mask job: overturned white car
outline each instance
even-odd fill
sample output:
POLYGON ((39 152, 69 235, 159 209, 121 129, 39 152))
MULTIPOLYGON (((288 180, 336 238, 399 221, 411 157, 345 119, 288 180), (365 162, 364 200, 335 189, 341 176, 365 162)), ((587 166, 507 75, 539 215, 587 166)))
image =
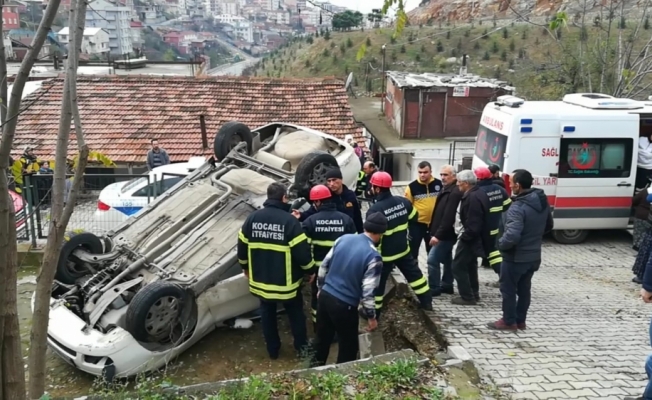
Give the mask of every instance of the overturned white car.
POLYGON ((312 184, 323 183, 325 171, 340 166, 347 185, 354 186, 360 164, 350 145, 329 135, 302 127, 279 123, 267 125, 252 132, 241 123, 226 123, 215 138, 215 150, 218 161, 211 159, 134 216, 103 237, 85 232, 67 234, 60 256, 52 295, 47 344, 62 358, 81 370, 108 378, 125 377, 160 368, 218 326, 230 325, 238 318, 249 318, 258 307, 258 300, 250 294, 247 281, 236 259, 237 234, 247 215, 263 205, 267 186, 274 181, 288 183, 294 196, 302 196, 312 184))

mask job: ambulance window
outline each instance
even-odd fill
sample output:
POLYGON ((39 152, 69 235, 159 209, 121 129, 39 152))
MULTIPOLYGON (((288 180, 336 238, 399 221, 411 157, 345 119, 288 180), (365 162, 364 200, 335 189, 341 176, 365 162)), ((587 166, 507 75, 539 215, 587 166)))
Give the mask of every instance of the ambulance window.
POLYGON ((561 139, 559 178, 624 178, 630 176, 633 150, 633 140, 621 138, 608 139, 561 139))
POLYGON ((490 165, 494 164, 500 167, 502 171, 504 164, 504 154, 507 143, 507 137, 484 126, 480 125, 477 135, 475 151, 475 155, 486 164, 490 165))

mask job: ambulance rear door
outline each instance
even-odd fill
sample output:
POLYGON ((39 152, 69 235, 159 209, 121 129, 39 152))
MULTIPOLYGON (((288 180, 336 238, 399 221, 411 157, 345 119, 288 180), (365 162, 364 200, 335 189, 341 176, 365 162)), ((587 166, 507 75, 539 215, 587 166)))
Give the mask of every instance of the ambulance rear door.
POLYGON ((520 168, 523 168, 532 173, 534 179, 533 186, 543 189, 548 198, 550 206, 554 206, 557 186, 557 175, 559 156, 559 148, 560 136, 553 131, 545 128, 549 121, 537 121, 537 125, 536 129, 530 129, 526 126, 521 126, 521 135, 520 146, 518 154, 520 168))
POLYGON ((636 156, 637 146, 634 137, 638 130, 638 118, 632 115, 633 118, 622 117, 610 118, 609 111, 605 111, 603 117, 598 119, 565 120, 561 122, 562 135, 560 141, 556 196, 554 206, 555 230, 613 229, 624 229, 628 227, 636 172, 636 156))

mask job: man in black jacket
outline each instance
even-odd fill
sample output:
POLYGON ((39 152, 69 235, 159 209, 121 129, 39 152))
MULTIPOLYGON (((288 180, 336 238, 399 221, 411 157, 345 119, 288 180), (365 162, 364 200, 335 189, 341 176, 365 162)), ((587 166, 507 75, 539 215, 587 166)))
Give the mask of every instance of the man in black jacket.
POLYGON ((441 168, 440 176, 444 186, 442 190, 437 197, 430 225, 430 243, 432 247, 427 258, 429 281, 429 286, 434 297, 439 296, 443 293, 453 294, 452 251, 457 238, 455 232, 454 227, 457 210, 462 197, 462 193, 457 186, 456 174, 453 166, 446 165, 441 168), (439 265, 443 263, 443 278, 439 265))
POLYGON ((505 183, 503 179, 501 178, 500 173, 500 167, 497 165, 493 164, 488 167, 488 168, 492 175, 492 179, 493 183, 503 188, 504 189, 506 189, 505 183))
POLYGON ((462 226, 461 232, 458 237, 458 242, 453 262, 453 274, 457 284, 460 297, 451 299, 453 304, 464 305, 476 305, 479 298, 478 266, 477 259, 486 256, 491 238, 487 223, 489 215, 489 200, 487 194, 477 186, 477 178, 471 170, 463 170, 457 176, 457 184, 463 195, 460 205, 460 219, 462 226))
MULTIPOLYGON (((340 169, 332 169, 326 172, 326 177, 327 181, 326 185, 330 190, 332 194, 332 201, 335 203, 337 210, 346 214, 351 217, 356 227, 357 233, 363 233, 363 225, 361 208, 355 193, 342 183, 343 176, 340 169)), ((291 212, 301 222, 318 211, 313 205, 309 209, 302 213, 296 210, 291 212)))
POLYGON ((539 268, 541 261, 541 251, 543 235, 553 229, 553 219, 546 195, 541 189, 532 188, 533 180, 531 173, 525 170, 516 170, 510 177, 510 184, 512 191, 515 195, 514 200, 507 213, 504 235, 498 240, 498 247, 501 252, 503 259, 500 276, 500 288, 503 300, 502 304, 503 318, 488 324, 489 328, 499 330, 509 330, 526 329, 526 319, 531 297, 531 283, 533 275, 539 268))

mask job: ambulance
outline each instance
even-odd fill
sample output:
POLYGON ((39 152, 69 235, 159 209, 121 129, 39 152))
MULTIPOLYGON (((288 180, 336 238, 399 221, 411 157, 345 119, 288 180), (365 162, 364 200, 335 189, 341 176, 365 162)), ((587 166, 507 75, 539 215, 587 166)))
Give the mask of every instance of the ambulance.
POLYGON ((600 94, 580 93, 565 95, 562 101, 529 101, 513 96, 502 96, 484 107, 476 140, 473 167, 495 164, 500 167, 509 193, 509 174, 516 169, 526 169, 534 175, 534 186, 544 190, 553 209, 554 225, 553 237, 560 243, 576 244, 585 240, 590 230, 605 229, 629 229, 632 199, 635 189, 639 137, 652 135, 652 104, 600 94))

